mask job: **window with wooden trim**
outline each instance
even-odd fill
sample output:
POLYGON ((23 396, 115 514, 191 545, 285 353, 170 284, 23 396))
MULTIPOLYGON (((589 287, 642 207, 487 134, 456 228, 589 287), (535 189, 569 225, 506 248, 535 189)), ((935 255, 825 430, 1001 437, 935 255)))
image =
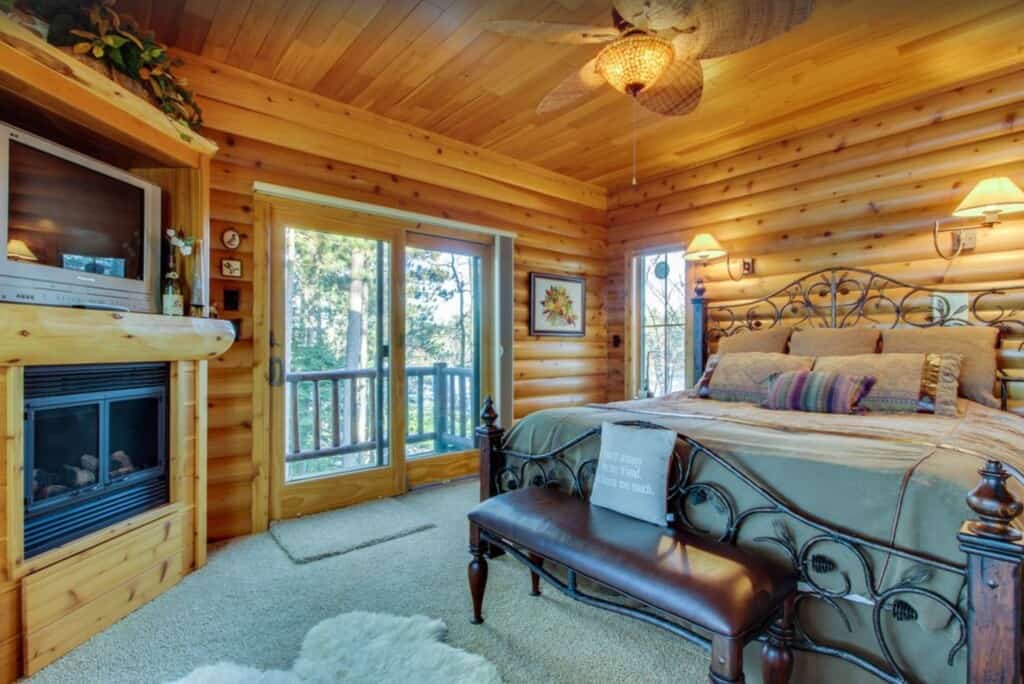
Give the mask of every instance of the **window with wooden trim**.
POLYGON ((634 316, 637 389, 639 395, 659 396, 687 388, 686 365, 686 304, 687 300, 686 269, 683 249, 638 255, 634 259, 635 304, 639 315, 634 316))

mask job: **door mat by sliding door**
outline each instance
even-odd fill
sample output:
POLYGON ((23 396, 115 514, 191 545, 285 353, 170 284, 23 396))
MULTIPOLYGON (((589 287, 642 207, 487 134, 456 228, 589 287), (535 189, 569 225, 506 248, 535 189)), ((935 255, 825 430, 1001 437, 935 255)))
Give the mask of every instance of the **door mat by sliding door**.
POLYGON ((271 525, 270 533, 277 543, 294 563, 303 564, 365 548, 434 528, 436 524, 424 522, 421 511, 393 499, 383 499, 373 502, 291 520, 276 522, 271 525))

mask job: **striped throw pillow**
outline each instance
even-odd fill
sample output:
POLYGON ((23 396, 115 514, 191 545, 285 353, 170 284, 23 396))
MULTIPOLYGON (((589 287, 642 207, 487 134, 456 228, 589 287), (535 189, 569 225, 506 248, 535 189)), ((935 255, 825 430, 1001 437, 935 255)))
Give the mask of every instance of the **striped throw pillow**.
POLYGON ((871 376, 854 376, 833 372, 790 371, 774 375, 766 382, 768 386, 766 398, 762 404, 764 408, 780 410, 792 410, 823 413, 847 414, 860 412, 859 402, 869 393, 877 380, 871 376))

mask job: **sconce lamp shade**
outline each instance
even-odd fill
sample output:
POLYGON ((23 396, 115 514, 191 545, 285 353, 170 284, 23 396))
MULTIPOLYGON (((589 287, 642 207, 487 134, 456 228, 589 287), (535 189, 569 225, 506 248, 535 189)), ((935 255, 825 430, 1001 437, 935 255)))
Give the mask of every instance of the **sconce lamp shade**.
POLYGON ((1024 192, 1010 179, 1006 177, 994 177, 980 181, 960 204, 952 214, 958 217, 989 217, 1003 213, 1010 213, 1024 211, 1024 192))
POLYGON ((15 260, 34 262, 40 261, 24 241, 20 239, 13 238, 8 241, 7 250, 8 258, 15 260))
POLYGON ((709 233, 700 233, 695 236, 686 248, 684 259, 687 261, 708 261, 724 257, 727 253, 720 243, 709 233))

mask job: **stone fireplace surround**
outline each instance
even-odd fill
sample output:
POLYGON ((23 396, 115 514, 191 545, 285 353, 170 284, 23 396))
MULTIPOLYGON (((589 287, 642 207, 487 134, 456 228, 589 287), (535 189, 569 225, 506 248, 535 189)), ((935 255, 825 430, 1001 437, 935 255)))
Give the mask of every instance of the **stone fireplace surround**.
POLYGON ((0 683, 35 672, 175 584, 184 575, 206 563, 206 378, 208 361, 223 353, 233 341, 233 329, 227 321, 0 304, 0 452, 0 683), (153 362, 167 364, 167 502, 29 557, 24 551, 25 495, 24 445, 25 369, 40 366, 153 362))

